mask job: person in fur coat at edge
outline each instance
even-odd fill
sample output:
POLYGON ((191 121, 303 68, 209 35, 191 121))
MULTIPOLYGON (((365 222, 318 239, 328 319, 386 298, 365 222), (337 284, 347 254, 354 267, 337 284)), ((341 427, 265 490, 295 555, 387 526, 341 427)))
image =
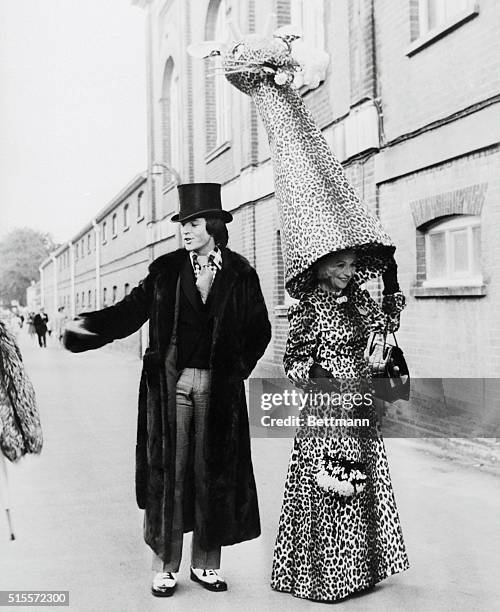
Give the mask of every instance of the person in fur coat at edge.
POLYGON ((244 383, 270 342, 271 328, 257 273, 245 258, 227 247, 228 235, 226 225, 233 217, 221 207, 220 184, 210 183, 178 184, 180 211, 171 220, 180 223, 184 247, 158 258, 150 264, 148 276, 119 303, 99 311, 83 313, 66 327, 64 345, 70 351, 77 352, 94 349, 135 332, 149 319, 149 347, 145 352, 140 386, 136 456, 136 494, 139 507, 145 509, 144 538, 153 551, 152 595, 165 597, 174 594, 181 558, 184 532, 193 531, 190 578, 210 591, 227 591, 227 585, 219 571, 222 547, 257 538, 261 533, 257 496, 251 457, 249 429, 244 383))

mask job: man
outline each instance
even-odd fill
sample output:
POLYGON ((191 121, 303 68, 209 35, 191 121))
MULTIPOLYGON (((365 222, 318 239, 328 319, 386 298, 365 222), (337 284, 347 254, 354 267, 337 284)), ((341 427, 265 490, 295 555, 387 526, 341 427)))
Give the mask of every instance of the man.
POLYGON ((46 348, 46 337, 48 329, 48 323, 49 319, 47 314, 45 312, 42 306, 39 311, 35 316, 33 321, 36 333, 38 337, 39 346, 46 348))
POLYGON ((68 318, 65 312, 65 306, 59 306, 55 319, 55 335, 59 343, 62 343, 63 335, 65 326, 68 318))
POLYGON ((222 209, 219 183, 179 184, 180 212, 171 219, 181 224, 184 248, 160 257, 149 266, 149 275, 118 304, 96 312, 82 314, 79 322, 68 325, 64 340, 66 348, 75 352, 95 348, 135 332, 149 319, 149 347, 145 354, 140 388, 136 459, 136 493, 139 507, 145 509, 144 538, 154 552, 152 593, 156 596, 168 596, 174 593, 182 553, 183 533, 193 530, 191 558, 191 578, 210 591, 225 591, 228 587, 219 572, 221 547, 252 539, 260 535, 260 523, 250 450, 248 419, 243 380, 248 377, 270 341, 271 329, 257 274, 244 258, 227 248, 227 223, 232 220, 232 215, 222 209))

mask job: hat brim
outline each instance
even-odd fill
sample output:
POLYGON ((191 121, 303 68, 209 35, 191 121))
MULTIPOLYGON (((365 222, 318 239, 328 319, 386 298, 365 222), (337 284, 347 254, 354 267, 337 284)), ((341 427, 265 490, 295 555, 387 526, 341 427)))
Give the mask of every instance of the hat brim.
POLYGON ((232 214, 227 211, 219 209, 208 209, 202 211, 191 214, 181 218, 180 217, 179 212, 173 215, 170 220, 173 222, 178 222, 182 223, 190 220, 195 218, 206 217, 218 217, 222 219, 225 223, 230 223, 233 219, 232 214))

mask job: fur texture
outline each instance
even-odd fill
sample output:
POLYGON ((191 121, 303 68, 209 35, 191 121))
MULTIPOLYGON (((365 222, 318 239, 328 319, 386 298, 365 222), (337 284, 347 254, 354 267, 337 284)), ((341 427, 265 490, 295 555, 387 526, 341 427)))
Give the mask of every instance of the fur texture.
POLYGON ((40 453, 43 445, 42 431, 36 403, 34 389, 25 371, 20 352, 15 340, 2 321, 0 321, 0 448, 2 452, 10 461, 14 462, 27 453, 40 453))
MULTIPOLYGON (((250 374, 270 341, 271 329, 257 274, 244 258, 225 247, 222 251, 223 263, 213 310, 213 332, 210 359, 212 373, 210 407, 206 425, 207 429, 205 455, 208 474, 204 490, 200 492, 203 520, 199 527, 202 547, 208 550, 219 545, 230 545, 260 536, 260 525, 256 491, 250 452, 249 426, 243 380, 250 374)), ((139 507, 145 509, 144 538, 152 549, 165 561, 169 561, 175 477, 175 397, 176 369, 170 345, 174 321, 176 285, 182 267, 188 256, 184 248, 158 258, 151 264, 148 276, 119 303, 103 310, 81 315, 86 329, 97 334, 93 348, 135 332, 149 319, 150 344, 144 356, 140 387, 136 455, 136 493, 139 507)), ((184 530, 191 531, 194 520, 192 466, 188 471, 184 504, 184 530)), ((75 351, 79 351, 78 338, 66 336, 65 345, 75 351)))

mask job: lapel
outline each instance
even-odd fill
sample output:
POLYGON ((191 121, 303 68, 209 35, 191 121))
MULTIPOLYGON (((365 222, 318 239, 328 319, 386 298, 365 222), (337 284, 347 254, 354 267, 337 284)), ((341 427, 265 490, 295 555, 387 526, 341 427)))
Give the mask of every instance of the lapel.
POLYGON ((189 255, 185 260, 181 270, 181 289, 186 297, 189 301, 194 309, 198 312, 202 311, 204 306, 200 295, 195 283, 195 278, 194 273, 189 255))
POLYGON ((216 338, 219 324, 224 312, 227 301, 238 275, 235 271, 231 263, 228 251, 224 248, 222 251, 222 269, 218 271, 212 289, 214 293, 210 310, 210 316, 214 318, 213 340, 216 338))

